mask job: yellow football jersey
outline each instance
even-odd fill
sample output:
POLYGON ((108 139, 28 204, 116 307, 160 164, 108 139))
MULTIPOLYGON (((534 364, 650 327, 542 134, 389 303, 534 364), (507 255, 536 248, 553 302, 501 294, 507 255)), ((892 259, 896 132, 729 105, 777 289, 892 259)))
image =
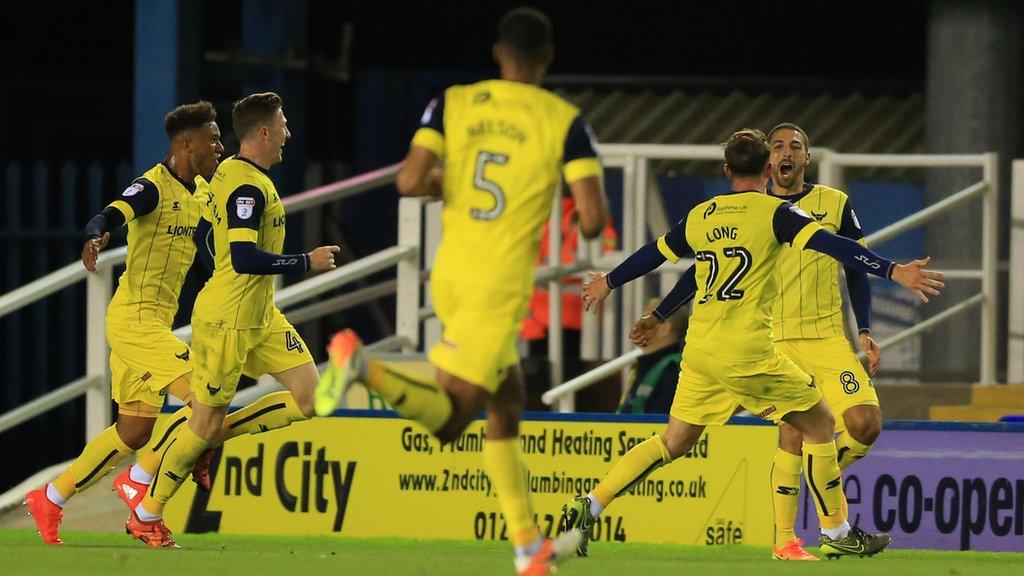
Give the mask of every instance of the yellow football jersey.
POLYGON ((778 278, 775 271, 784 243, 790 243, 796 249, 802 249, 810 237, 822 228, 795 206, 758 191, 724 193, 698 205, 677 225, 657 240, 657 247, 672 263, 691 252, 697 262, 696 280, 697 290, 686 336, 686 347, 720 358, 754 360, 773 356, 771 309, 778 294, 778 278))
POLYGON ((117 322, 139 322, 156 320, 170 327, 178 307, 178 300, 185 277, 195 257, 193 235, 200 216, 200 204, 192 193, 205 194, 206 182, 201 176, 191 183, 180 180, 174 172, 161 163, 148 170, 123 192, 121 196, 110 204, 124 215, 128 226, 126 269, 120 277, 117 289, 108 307, 107 315, 109 320, 117 322))
POLYGON ((533 274, 543 223, 548 218, 560 175, 569 183, 602 173, 590 129, 579 114, 579 109, 555 94, 534 85, 500 80, 489 80, 470 85, 452 86, 429 104, 411 145, 425 147, 444 160, 442 235, 431 277, 484 286, 499 286, 528 295, 532 290, 533 274))
MULTIPOLYGON (((777 284, 781 287, 781 294, 773 305, 773 336, 775 340, 814 338, 823 338, 844 334, 843 301, 839 284, 838 263, 829 256, 813 250, 784 249, 779 256, 775 272, 777 284)), ((860 242, 864 236, 847 195, 840 190, 823 185, 807 183, 801 192, 792 196, 779 198, 793 203, 815 218, 822 227, 831 232, 860 242)))
POLYGON ((285 209, 268 172, 245 158, 231 157, 221 162, 210 184, 210 198, 203 208, 204 217, 212 223, 214 248, 214 272, 197 297, 193 313, 194 317, 207 322, 235 329, 263 328, 269 325, 274 307, 274 275, 241 274, 235 271, 231 259, 230 242, 253 242, 260 251, 276 254, 281 254, 285 237, 285 209))

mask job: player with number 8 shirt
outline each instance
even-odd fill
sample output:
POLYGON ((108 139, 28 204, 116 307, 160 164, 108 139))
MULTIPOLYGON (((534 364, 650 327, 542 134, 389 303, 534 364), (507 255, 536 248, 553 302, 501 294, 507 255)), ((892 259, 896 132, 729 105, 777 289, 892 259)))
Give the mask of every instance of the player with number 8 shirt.
POLYGON ((686 350, 666 432, 631 448, 592 492, 565 505, 568 527, 587 529, 608 504, 655 470, 688 452, 708 425, 724 425, 739 404, 761 417, 790 424, 802 433, 805 476, 822 523, 821 549, 830 555, 873 555, 889 544, 888 536, 866 534, 847 522, 833 431, 835 422, 812 378, 776 349, 772 340, 771 308, 779 292, 774 270, 784 244, 827 254, 854 269, 893 280, 925 300, 943 286, 940 273, 924 270, 925 259, 898 266, 851 240, 831 234, 794 205, 765 194, 766 183, 771 174, 770 150, 763 132, 747 129, 734 133, 725 144, 725 173, 730 181, 730 191, 697 205, 670 231, 633 254, 608 274, 592 274, 592 281, 584 286, 583 297, 587 310, 604 299, 612 289, 652 271, 667 260, 676 261, 692 253, 697 261, 695 283, 697 300, 686 337, 686 350))

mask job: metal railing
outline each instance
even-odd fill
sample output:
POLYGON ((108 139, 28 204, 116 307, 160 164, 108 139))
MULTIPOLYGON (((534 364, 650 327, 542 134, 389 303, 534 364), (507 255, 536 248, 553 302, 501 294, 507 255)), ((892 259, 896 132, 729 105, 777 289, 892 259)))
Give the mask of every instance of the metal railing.
MULTIPOLYGON (((983 286, 980 293, 883 341, 881 345, 890 346, 922 333, 976 307, 981 307, 980 369, 979 382, 993 385, 996 381, 997 309, 997 218, 998 196, 997 155, 993 153, 966 155, 921 155, 845 154, 819 148, 816 152, 819 163, 818 180, 842 188, 844 167, 961 167, 980 168, 983 175, 980 181, 948 197, 870 235, 865 239, 869 245, 883 242, 918 227, 967 201, 980 198, 983 204, 981 268, 977 269, 942 270, 948 280, 980 280, 983 286)), ((623 253, 608 254, 594 263, 606 271, 647 242, 649 192, 656 184, 650 174, 652 161, 667 159, 721 161, 721 147, 694 145, 643 145, 610 144, 599 146, 605 167, 621 168, 623 172, 623 253)), ((583 322, 582 350, 593 352, 597 347, 596 342, 602 338, 602 356, 613 360, 546 392, 542 397, 545 404, 566 405, 565 398, 630 365, 641 353, 628 342, 628 327, 615 331, 617 312, 626 321, 642 316, 646 278, 641 278, 612 293, 604 304, 600 329, 592 322, 583 322), (617 354, 607 335, 619 333, 621 348, 617 354)), ((659 274, 672 273, 672 268, 665 266, 658 269, 659 274)), ((1024 188, 1024 167, 1020 167, 1022 184, 1024 188)), ((651 230, 652 237, 665 230, 651 230)))
MULTIPOLYGON (((108 354, 104 323, 107 305, 112 295, 114 268, 125 263, 127 249, 123 247, 101 253, 97 263, 97 274, 90 274, 76 261, 0 297, 0 318, 83 280, 86 284, 86 375, 0 416, 0 433, 83 395, 86 395, 86 436, 91 437, 109 426, 112 414, 109 391, 108 354)), ((421 246, 417 242, 392 247, 324 274, 310 278, 278 291, 275 302, 282 308, 295 305, 390 267, 418 259, 421 246)), ((358 176, 283 198, 282 202, 292 214, 391 184, 395 180, 399 165, 395 164, 358 176)), ((364 302, 368 295, 360 292, 360 298, 351 298, 327 305, 301 308, 301 319, 311 319, 364 302)), ((187 341, 191 336, 191 326, 176 329, 175 334, 187 341)), ((381 286, 374 298, 394 293, 381 286)), ((408 334, 399 332, 402 343, 410 338, 408 334)))
MULTIPOLYGON (((303 322, 391 295, 396 295, 396 334, 366 346, 372 350, 402 350, 407 353, 420 351, 439 338, 439 329, 427 330, 427 342, 420 337, 421 324, 434 318, 423 283, 440 239, 440 204, 424 198, 400 198, 399 203, 399 225, 397 245, 278 290, 274 301, 292 323, 303 322), (309 300, 393 266, 397 267, 396 278, 304 305, 309 300)), ((107 305, 112 295, 114 267, 125 263, 127 249, 123 247, 101 253, 97 263, 98 274, 89 274, 78 261, 0 297, 0 318, 83 280, 87 283, 86 298, 86 375, 0 416, 1 433, 82 395, 86 395, 86 436, 91 437, 108 426, 111 420, 107 347, 104 322, 107 305)), ((399 165, 395 165, 283 198, 286 209, 293 214, 388 185, 395 181, 399 165)), ((562 278, 592 266, 587 256, 593 243, 581 243, 580 260, 564 267, 556 260, 561 252, 561 235, 551 234, 551 261, 537 271, 537 282, 547 282, 551 294, 551 313, 554 318, 560 317, 562 278)), ((561 325, 555 322, 550 331, 549 346, 552 382, 562 380, 561 325)), ((244 404, 277 387, 271 379, 263 378, 258 385, 238 392, 234 404, 244 404)), ((557 231, 561 225, 561 202, 556 193, 550 224, 557 231)), ((187 342, 192 338, 192 328, 188 324, 173 331, 175 335, 187 342)), ((572 409, 570 397, 561 408, 572 409)))
POLYGON ((1011 209, 1009 287, 1009 305, 1007 359, 1007 381, 1014 383, 1024 383, 1024 158, 1012 161, 1011 209))
MULTIPOLYGON (((300 306, 284 313, 294 322, 306 321, 392 294, 396 296, 396 334, 373 345, 380 349, 424 350, 441 336, 423 282, 440 238, 440 204, 420 198, 399 199, 398 245, 279 290, 275 301, 280 308, 300 306), (305 301, 395 265, 397 278, 302 306, 305 301)), ((919 226, 965 201, 981 197, 984 207, 982 229, 984 244, 981 270, 945 270, 948 279, 982 280, 981 293, 882 342, 888 346, 912 337, 975 307, 982 307, 981 383, 995 382, 995 256, 996 154, 925 156, 843 154, 818 149, 820 181, 841 184, 843 166, 970 166, 983 168, 983 180, 867 237, 869 243, 881 242, 919 226)), ((113 287, 113 268, 125 262, 125 247, 100 254, 97 275, 88 274, 78 261, 0 297, 0 317, 83 280, 87 282, 86 375, 0 416, 0 433, 75 398, 86 394, 86 432, 88 437, 108 426, 111 419, 107 351, 103 320, 113 287)), ((647 242, 648 232, 659 234, 664 230, 648 230, 655 223, 662 222, 651 161, 670 159, 721 161, 721 147, 712 145, 632 145, 606 144, 598 146, 605 166, 623 170, 622 251, 599 255, 598 242, 580 242, 575 264, 561 266, 561 234, 550 234, 549 264, 537 270, 536 282, 548 284, 550 318, 561 318, 562 279, 590 268, 608 269, 647 242)), ((582 358, 615 358, 606 364, 545 393, 542 400, 564 412, 574 408, 574 392, 628 366, 641 352, 629 346, 627 325, 618 330, 618 319, 638 318, 644 306, 645 281, 644 277, 618 290, 606 301, 601 318, 586 313, 582 328, 582 358)), ((393 183, 398 164, 282 199, 290 213, 300 212, 393 183)), ((555 321, 549 326, 548 351, 552 382, 562 382, 562 323, 555 321)), ((561 201, 556 193, 549 224, 554 231, 561 228, 561 201)), ((676 275, 693 262, 689 260, 659 268, 659 274, 676 275)), ((190 325, 174 331, 183 340, 191 337, 190 325)), ((242 401, 258 391, 239 393, 242 401)))

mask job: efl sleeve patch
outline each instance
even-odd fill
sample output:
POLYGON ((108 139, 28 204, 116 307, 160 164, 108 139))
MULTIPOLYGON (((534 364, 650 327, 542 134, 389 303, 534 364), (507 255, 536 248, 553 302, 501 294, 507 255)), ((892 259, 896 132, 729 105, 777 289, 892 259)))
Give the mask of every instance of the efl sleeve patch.
POLYGON ((130 197, 135 195, 144 190, 144 185, 139 182, 135 182, 123 191, 122 196, 126 197, 130 197))
POLYGON ((254 230, 259 230, 260 225, 266 202, 265 194, 255 186, 247 184, 237 188, 229 197, 227 201, 227 210, 228 228, 246 228, 254 230))
POLYGON ((136 219, 155 211, 159 204, 160 194, 156 185, 145 178, 139 178, 124 190, 117 200, 111 204, 119 209, 125 216, 127 222, 136 219))
POLYGON ((237 216, 243 220, 250 219, 253 215, 256 204, 255 198, 249 197, 239 197, 235 199, 236 211, 237 216))

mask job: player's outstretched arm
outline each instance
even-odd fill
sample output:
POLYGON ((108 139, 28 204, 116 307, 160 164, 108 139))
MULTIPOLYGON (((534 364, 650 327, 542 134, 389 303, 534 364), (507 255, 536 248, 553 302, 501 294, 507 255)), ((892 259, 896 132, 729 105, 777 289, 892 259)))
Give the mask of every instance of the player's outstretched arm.
POLYGON ((110 236, 109 232, 103 232, 101 236, 89 236, 83 246, 81 257, 83 264, 88 271, 93 273, 97 273, 96 265, 99 251, 103 249, 109 241, 110 236))
POLYGON ((109 232, 136 218, 146 215, 155 209, 159 201, 159 192, 155 185, 143 178, 139 178, 123 191, 120 197, 107 206, 87 223, 85 230, 86 239, 81 254, 82 261, 87 270, 93 273, 97 272, 95 265, 98 259, 98 253, 109 243, 109 232))
POLYGON ((593 272, 588 273, 589 278, 585 281, 582 290, 582 294, 585 310, 588 311, 604 300, 609 295, 613 289, 638 278, 654 270, 666 261, 666 257, 660 252, 656 241, 646 245, 630 256, 609 273, 593 272))
POLYGON ((335 268, 334 254, 340 252, 340 248, 336 246, 325 246, 319 247, 306 254, 276 254, 260 251, 254 242, 230 242, 232 268, 239 274, 264 275, 272 275, 306 271, 319 272, 330 270, 335 268))
POLYGON ((819 228, 807 241, 805 247, 828 255, 839 261, 848 267, 869 274, 892 280, 915 294, 923 302, 929 302, 928 295, 939 295, 939 289, 944 287, 942 272, 923 269, 931 258, 915 260, 904 265, 897 264, 884 258, 856 242, 819 228))
POLYGON ((682 306, 692 300, 697 290, 695 274, 696 268, 693 264, 679 279, 674 286, 653 311, 650 315, 643 316, 634 324, 629 334, 631 341, 637 346, 645 346, 653 336, 658 325, 682 306))
POLYGON ((589 280, 583 284, 583 301, 587 311, 605 299, 613 289, 638 278, 656 269, 667 260, 675 263, 682 257, 693 253, 685 238, 686 220, 685 217, 668 232, 631 255, 608 274, 591 272, 589 280))

